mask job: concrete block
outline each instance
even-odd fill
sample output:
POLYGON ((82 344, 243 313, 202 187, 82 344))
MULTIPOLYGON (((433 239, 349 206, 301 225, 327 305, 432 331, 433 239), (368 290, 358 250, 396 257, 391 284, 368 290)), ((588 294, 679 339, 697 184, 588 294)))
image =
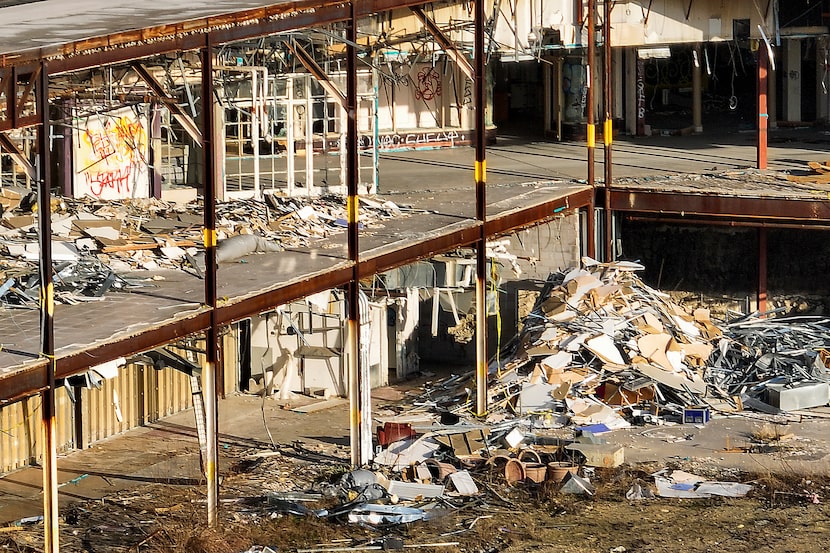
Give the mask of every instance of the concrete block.
POLYGON ((613 468, 622 465, 624 461, 624 447, 611 444, 575 443, 566 446, 567 450, 580 452, 585 458, 584 464, 588 466, 613 468))
POLYGON ((789 411, 827 405, 830 400, 830 384, 826 382, 800 382, 792 385, 770 384, 766 389, 766 403, 785 411, 789 411))

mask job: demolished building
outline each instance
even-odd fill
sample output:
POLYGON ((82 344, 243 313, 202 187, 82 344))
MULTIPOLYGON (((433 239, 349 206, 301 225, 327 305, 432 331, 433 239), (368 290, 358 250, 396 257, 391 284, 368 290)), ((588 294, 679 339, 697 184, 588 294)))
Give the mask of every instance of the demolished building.
MULTIPOLYGON (((405 375, 413 355, 404 347, 415 327, 414 294, 384 299, 370 314, 360 284, 409 263, 473 246, 464 258, 467 302, 477 306, 459 332, 476 341, 476 414, 487 411, 487 374, 488 274, 495 240, 539 223, 552 224, 565 255, 552 262, 545 247, 528 248, 528 264, 569 266, 582 254, 612 260, 621 257, 621 215, 662 218, 661 225, 704 224, 725 220, 758 233, 757 264, 750 287, 759 311, 766 311, 766 242, 768 229, 823 231, 828 215, 821 177, 803 187, 777 187, 751 172, 743 179, 720 175, 696 189, 674 179, 613 183, 610 156, 615 121, 632 135, 660 133, 654 99, 668 107, 678 94, 690 102, 692 130, 702 127, 703 75, 752 76, 767 84, 765 55, 789 32, 782 74, 791 75, 823 51, 821 16, 806 15, 807 31, 778 25, 779 6, 761 12, 747 1, 731 5, 631 2, 607 10, 592 3, 552 2, 545 6, 400 2, 338 4, 226 2, 209 6, 175 2, 176 11, 154 5, 121 9, 99 3, 82 15, 52 0, 40 6, 2 5, 4 30, 0 68, 0 143, 5 261, 29 264, 10 268, 1 284, 4 301, 1 387, 4 410, 32 436, 39 421, 45 436, 24 444, 9 438, 3 448, 16 452, 10 469, 37 459, 44 465, 50 548, 57 522, 56 455, 192 404, 198 373, 205 397, 209 520, 214 524, 217 507, 216 446, 217 397, 247 385, 253 375, 234 371, 256 352, 264 388, 291 380, 302 390, 322 389, 349 397, 355 414, 351 438, 355 465, 369 460, 372 431, 366 407, 372 382, 382 381, 391 366, 405 375), (486 150, 503 127, 524 114, 542 134, 586 136, 590 160, 587 179, 541 178, 526 168, 513 169, 505 186, 485 186, 499 178, 498 160, 491 159, 488 181, 486 150), (381 151, 475 145, 463 166, 472 191, 451 203, 447 188, 426 194, 429 163, 415 158, 420 179, 406 203, 370 195, 398 189, 379 175, 381 151), (100 266, 102 253, 150 271, 168 263, 182 270, 156 275, 149 287, 100 266), (135 210, 118 229, 96 217, 63 218, 66 207, 91 195, 95 210, 135 210), (608 103, 602 134, 608 154, 604 188, 593 176, 597 108, 608 103), (302 354, 290 379, 270 338, 283 331, 302 354), (605 48, 609 91, 598 95, 597 35, 605 48), (83 430, 97 412, 118 413, 105 430, 83 430), (101 384, 106 395, 88 394, 71 379, 84 375, 101 384), (396 336, 362 336, 364 316, 396 336), (688 79, 662 80, 665 66, 688 72, 688 79), (113 372, 111 362, 132 357, 150 357, 113 372), (169 205, 194 201, 197 209, 185 215, 169 205), (71 236, 76 251, 67 251, 53 236, 71 236), (30 10, 49 5, 55 21, 30 10), (616 29, 598 34, 598 16, 616 29), (302 341, 321 329, 327 342, 302 341), (238 229, 233 218, 247 219, 253 228, 238 229), (172 212, 173 218, 151 217, 158 209, 172 212), (368 212, 386 214, 376 226, 368 212), (29 401, 44 405, 34 418, 29 401), (85 250, 99 249, 94 263, 85 250), (77 282, 91 282, 78 294, 77 282)), ((757 105, 759 167, 765 162, 767 111, 797 121, 798 85, 779 77, 777 86, 731 92, 726 104, 757 105), (783 109, 764 109, 769 90, 786 89, 783 109)), ((676 352, 659 332, 636 350, 645 360, 639 370, 675 372, 676 352), (663 348, 668 361, 649 358, 663 348)), ((700 382, 691 377, 674 387, 649 386, 683 404, 700 382)), ((458 278, 431 283, 438 303, 455 301, 458 278)), ((726 402, 743 393, 741 382, 713 374, 726 402)), ((588 340, 612 367, 627 359, 613 355, 603 334, 588 340)), ((763 373, 789 363, 775 358, 754 368, 763 373)), ((826 111, 826 98, 817 92, 814 104, 817 117, 826 111)), ((633 394, 645 389, 621 378, 615 383, 633 394)), ((682 351, 690 360, 703 358, 699 351, 682 351)))

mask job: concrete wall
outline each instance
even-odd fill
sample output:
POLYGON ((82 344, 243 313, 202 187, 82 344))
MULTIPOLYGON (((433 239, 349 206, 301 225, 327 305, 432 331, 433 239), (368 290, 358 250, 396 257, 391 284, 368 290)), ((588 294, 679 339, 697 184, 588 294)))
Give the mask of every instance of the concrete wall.
MULTIPOLYGON (((575 213, 564 214, 548 222, 522 230, 505 237, 510 242, 506 249, 516 257, 522 274, 516 276, 507 265, 501 268, 502 281, 498 298, 498 315, 488 315, 488 353, 492 356, 514 336, 521 319, 528 311, 550 273, 564 268, 578 266, 580 258, 579 218, 575 213)), ((475 340, 460 344, 451 334, 451 329, 457 324, 449 311, 440 311, 438 323, 438 336, 432 337, 431 324, 433 314, 432 301, 424 301, 421 307, 419 335, 421 359, 426 366, 438 364, 470 366, 475 360, 475 340)), ((462 324, 473 324, 475 316, 471 315, 462 324)))

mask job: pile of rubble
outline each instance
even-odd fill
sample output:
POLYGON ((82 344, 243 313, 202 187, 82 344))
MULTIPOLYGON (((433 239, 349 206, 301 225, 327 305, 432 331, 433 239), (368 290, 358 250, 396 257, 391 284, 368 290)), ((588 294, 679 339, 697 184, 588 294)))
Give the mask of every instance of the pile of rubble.
MULTIPOLYGON (((143 286, 141 273, 165 269, 183 270, 201 277, 204 264, 202 240, 203 216, 202 202, 193 195, 191 201, 177 203, 153 199, 109 200, 58 198, 52 200, 52 248, 56 288, 56 302, 73 303, 99 298, 108 291, 143 286)), ((220 262, 236 260, 255 253, 307 247, 313 242, 344 230, 347 225, 345 198, 330 196, 304 199, 267 195, 261 200, 248 199, 220 202, 217 207, 218 258, 220 262)), ((38 273, 39 252, 35 194, 23 189, 0 188, 0 305, 18 307, 37 307, 38 273)), ((361 198, 361 223, 365 229, 376 227, 384 220, 404 215, 403 210, 393 203, 361 198)))
MULTIPOLYGON (((363 523, 398 523, 427 518, 451 498, 492 495, 493 474, 509 485, 554 483, 562 493, 593 495, 592 475, 596 469, 618 467, 624 463, 624 447, 606 442, 602 433, 634 424, 706 424, 711 416, 754 408, 770 413, 827 405, 830 400, 830 327, 825 319, 763 319, 751 315, 724 325, 715 324, 705 308, 689 313, 670 300, 669 296, 644 284, 634 273, 644 267, 630 261, 602 264, 586 258, 582 268, 552 274, 517 339, 489 365, 488 414, 475 417, 472 373, 432 383, 408 409, 390 414, 378 429, 374 471, 350 472, 339 485, 344 501, 334 512, 363 523)), ((655 497, 704 498, 714 496, 743 497, 753 488, 749 483, 714 481, 683 471, 665 469, 652 474, 653 486, 637 484, 626 495, 631 500, 655 497)))
MULTIPOLYGON (((683 422, 685 417, 708 417, 712 411, 733 412, 748 408, 774 413, 827 405, 830 395, 830 319, 815 317, 763 318, 757 313, 721 325, 712 320, 707 309, 699 308, 690 313, 672 301, 669 296, 644 284, 634 273, 644 267, 633 262, 599 263, 585 258, 584 267, 552 274, 516 340, 491 363, 488 402, 491 416, 528 417, 540 426, 585 425, 599 424, 611 428, 661 420, 683 422)), ((473 412, 473 398, 467 396, 470 374, 440 384, 428 393, 436 409, 460 415, 473 412)))

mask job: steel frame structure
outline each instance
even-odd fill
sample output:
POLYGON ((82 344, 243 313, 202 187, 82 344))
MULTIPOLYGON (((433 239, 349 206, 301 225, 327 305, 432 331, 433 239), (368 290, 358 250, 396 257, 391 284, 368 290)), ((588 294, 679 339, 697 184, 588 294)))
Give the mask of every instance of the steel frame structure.
MULTIPOLYGON (((365 404, 358 364, 358 282, 365 277, 462 246, 475 246, 477 254, 477 413, 486 413, 486 353, 484 330, 485 243, 490 238, 546 220, 563 209, 578 209, 606 204, 610 220, 611 211, 663 214, 678 213, 798 221, 830 220, 830 209, 825 201, 771 203, 766 200, 614 189, 607 172, 604 202, 597 202, 597 190, 587 190, 498 216, 489 216, 486 209, 485 96, 485 16, 482 2, 475 2, 475 40, 474 67, 463 66, 475 76, 475 166, 471 167, 476 193, 476 220, 420 241, 416 245, 369 256, 359 255, 357 171, 356 75, 357 71, 356 28, 358 19, 375 13, 425 4, 420 0, 378 0, 343 2, 309 1, 286 3, 209 18, 102 37, 0 58, 0 90, 6 102, 0 118, 0 132, 27 127, 39 127, 39 167, 50 167, 50 133, 49 86, 51 76, 118 63, 133 63, 137 68, 142 58, 184 51, 199 51, 202 64, 202 98, 213 98, 214 49, 223 44, 332 23, 345 23, 347 31, 347 88, 343 100, 347 110, 348 260, 299 282, 281 283, 265 292, 220 303, 216 289, 216 192, 220 169, 216 163, 216 130, 211 108, 203 110, 202 129, 189 128, 194 137, 199 129, 205 155, 204 179, 205 189, 204 240, 207 262, 204 306, 193 314, 142 333, 64 355, 55 356, 50 239, 50 202, 52 187, 48 170, 38 175, 41 303, 41 357, 21 370, 0 376, 0 402, 43 393, 44 485, 44 505, 47 551, 58 552, 57 476, 54 437, 54 382, 85 370, 90 356, 102 361, 142 352, 190 335, 205 333, 208 357, 203 369, 209 442, 206 463, 208 486, 207 523, 217 525, 218 494, 217 463, 217 386, 222 370, 218 353, 218 332, 221 327, 319 291, 344 286, 348 292, 350 396, 353 464, 365 463, 365 433, 360 431, 365 404)), ((589 179, 593 186, 594 113, 588 119, 589 179)), ((170 100, 147 73, 143 78, 162 102, 170 100)), ((590 41, 593 45, 595 6, 591 0, 588 18, 590 41)), ((606 52, 612 46, 606 33, 606 52)), ((610 159, 610 135, 606 142, 610 159)))

